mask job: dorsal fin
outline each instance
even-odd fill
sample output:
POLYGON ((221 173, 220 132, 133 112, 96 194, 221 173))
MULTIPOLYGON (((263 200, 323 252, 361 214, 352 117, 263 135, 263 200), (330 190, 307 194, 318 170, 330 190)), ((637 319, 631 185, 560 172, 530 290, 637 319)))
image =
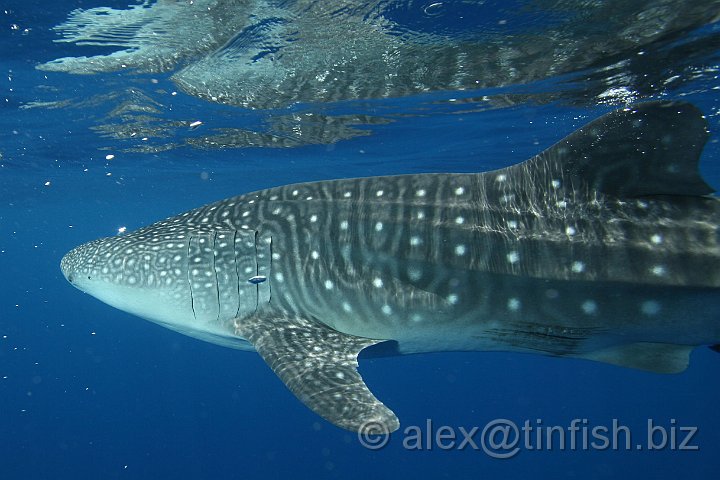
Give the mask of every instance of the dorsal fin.
POLYGON ((699 159, 708 137, 707 125, 703 114, 692 104, 681 102, 653 101, 611 112, 584 126, 524 164, 527 172, 532 175, 559 175, 575 189, 584 189, 618 197, 638 197, 654 195, 673 195, 696 196, 707 195, 715 191, 702 179, 698 169, 699 159))

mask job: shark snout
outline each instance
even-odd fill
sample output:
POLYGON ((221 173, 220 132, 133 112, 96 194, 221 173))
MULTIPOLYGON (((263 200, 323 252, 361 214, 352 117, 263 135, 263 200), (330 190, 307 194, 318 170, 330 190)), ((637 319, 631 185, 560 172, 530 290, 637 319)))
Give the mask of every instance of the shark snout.
POLYGON ((61 259, 60 266, 62 273, 68 282, 74 285, 76 285, 78 274, 77 268, 73 260, 73 253, 76 251, 74 250, 67 254, 61 259))
POLYGON ((60 263, 60 268, 64 276, 68 282, 73 283, 75 275, 71 268, 69 257, 70 253, 64 255, 60 263))
POLYGON ((78 288, 83 279, 91 280, 93 275, 93 271, 97 270, 97 255, 100 244, 104 238, 78 246, 62 257, 60 264, 60 268, 67 281, 78 288))

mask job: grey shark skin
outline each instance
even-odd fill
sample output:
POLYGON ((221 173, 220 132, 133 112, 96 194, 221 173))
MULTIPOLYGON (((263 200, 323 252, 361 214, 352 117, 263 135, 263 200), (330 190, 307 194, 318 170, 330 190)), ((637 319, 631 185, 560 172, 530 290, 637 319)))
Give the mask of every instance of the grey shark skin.
POLYGON ((303 403, 338 427, 367 432, 392 432, 400 426, 396 416, 369 391, 356 369, 359 351, 385 341, 394 341, 398 353, 471 350, 518 351, 587 359, 663 373, 684 371, 693 347, 720 344, 720 242, 718 230, 720 203, 698 173, 698 161, 708 135, 703 115, 688 103, 652 102, 613 112, 590 123, 529 161, 500 170, 475 174, 425 174, 336 180, 276 187, 219 201, 121 236, 97 240, 78 247, 61 259, 62 272, 74 286, 113 306, 191 336, 218 343, 256 351, 303 403))

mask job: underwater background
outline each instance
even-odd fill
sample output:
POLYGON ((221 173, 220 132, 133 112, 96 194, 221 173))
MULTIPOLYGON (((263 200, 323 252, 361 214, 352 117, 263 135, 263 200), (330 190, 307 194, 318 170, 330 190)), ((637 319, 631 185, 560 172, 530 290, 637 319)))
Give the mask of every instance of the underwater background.
POLYGON ((692 102, 705 112, 712 133, 699 165, 708 184, 720 188, 719 102, 720 78, 720 1, 373 1, 220 1, 0 0, 0 479, 395 478, 707 478, 720 468, 720 415, 718 411, 720 355, 703 346, 694 350, 686 373, 659 375, 585 361, 506 353, 451 353, 360 359, 360 371, 373 392, 397 413, 403 425, 382 449, 362 445, 355 434, 333 427, 299 403, 256 354, 228 349, 186 337, 111 308, 75 290, 60 274, 59 258, 79 243, 131 230, 218 199, 277 185, 334 178, 429 172, 479 172, 503 167, 528 159, 601 114, 644 100, 672 99, 692 102), (518 426, 623 426, 632 432, 632 448, 553 448, 536 443, 504 459, 480 446, 482 428, 502 418, 518 426), (441 426, 476 432, 473 443, 444 448, 434 435, 441 426), (650 450, 645 443, 649 422, 677 435, 676 444, 650 450), (403 442, 403 429, 414 425, 433 439, 427 443, 403 442), (694 434, 684 449, 679 444, 691 429, 694 434))

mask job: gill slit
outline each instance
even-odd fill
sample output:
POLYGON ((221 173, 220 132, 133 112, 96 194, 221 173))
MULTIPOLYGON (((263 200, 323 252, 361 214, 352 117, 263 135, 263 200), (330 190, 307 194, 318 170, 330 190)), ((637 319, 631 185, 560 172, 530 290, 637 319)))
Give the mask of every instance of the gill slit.
POLYGON ((217 253, 216 247, 217 231, 213 231, 212 256, 213 260, 213 264, 212 266, 215 277, 216 294, 218 310, 217 317, 217 321, 219 324, 220 320, 221 307, 220 302, 220 288, 217 269, 216 267, 217 253))
POLYGON ((235 318, 239 317, 240 309, 241 305, 240 290, 240 285, 239 264, 237 256, 237 230, 233 230, 233 248, 234 256, 235 270, 237 282, 237 309, 236 313, 235 318))
POLYGON ((190 293, 191 307, 193 313, 193 317, 197 320, 197 318, 194 306, 194 298, 192 285, 191 274, 191 245, 193 236, 189 235, 187 247, 187 277, 189 289, 190 293))
POLYGON ((271 302, 272 298, 272 283, 270 279, 272 274, 273 268, 272 269, 273 255, 273 251, 272 249, 273 245, 272 240, 272 236, 270 236, 269 249, 270 258, 269 265, 270 263, 269 268, 267 273, 269 293, 268 300, 268 304, 271 302))
MULTIPOLYGON (((255 253, 256 271, 255 275, 259 277, 259 273, 258 250, 258 244, 257 246, 258 238, 258 232, 257 229, 254 233, 254 245, 255 253)), ((259 284, 256 284, 256 303, 255 312, 257 312, 259 305, 259 284)))

